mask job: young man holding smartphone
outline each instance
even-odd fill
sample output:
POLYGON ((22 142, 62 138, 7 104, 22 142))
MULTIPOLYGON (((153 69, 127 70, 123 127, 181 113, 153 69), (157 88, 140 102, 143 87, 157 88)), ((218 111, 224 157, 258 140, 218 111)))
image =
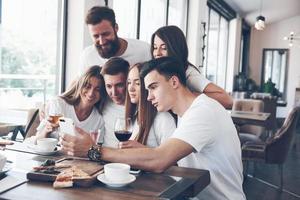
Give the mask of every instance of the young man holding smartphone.
POLYGON ((203 94, 197 95, 188 90, 186 86, 186 80, 183 65, 173 58, 167 57, 146 62, 141 73, 144 78, 145 86, 148 91, 148 98, 159 112, 171 110, 179 116, 179 121, 178 126, 173 135, 158 147, 154 148, 118 149, 113 149, 99 146, 87 155, 93 160, 126 163, 133 167, 150 171, 161 172, 165 170, 177 162, 179 166, 203 169, 209 170, 211 178, 211 184, 196 196, 200 199, 246 199, 243 190, 242 185, 243 179, 240 142, 234 125, 230 116, 223 106, 216 101, 203 94))

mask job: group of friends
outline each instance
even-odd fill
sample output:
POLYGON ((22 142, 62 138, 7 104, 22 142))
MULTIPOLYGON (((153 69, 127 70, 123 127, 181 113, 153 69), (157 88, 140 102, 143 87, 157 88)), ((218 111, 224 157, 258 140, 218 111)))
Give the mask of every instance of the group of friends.
MULTIPOLYGON (((173 165, 210 170, 211 183, 196 198, 200 199, 245 199, 242 187, 243 178, 240 143, 234 124, 225 108, 230 108, 232 104, 232 99, 224 90, 208 80, 200 73, 199 69, 188 61, 188 46, 183 32, 177 26, 163 26, 153 33, 150 44, 134 39, 127 39, 118 37, 118 24, 116 23, 114 11, 107 7, 96 6, 89 10, 85 20, 94 44, 85 49, 82 53, 80 75, 63 94, 48 103, 49 110, 59 108, 64 117, 72 118, 76 126, 77 135, 63 134, 60 138, 62 149, 68 155, 87 157, 96 161, 120 162, 129 164, 133 167, 149 171, 161 172, 173 165), (134 122, 134 131, 129 141, 119 142, 114 134, 114 124, 117 117, 131 118, 134 122), (100 139, 96 141, 89 135, 89 130, 100 130, 100 139)), ((37 133, 36 137, 57 137, 55 134, 58 124, 51 123, 51 119, 47 118, 46 122, 37 133)))

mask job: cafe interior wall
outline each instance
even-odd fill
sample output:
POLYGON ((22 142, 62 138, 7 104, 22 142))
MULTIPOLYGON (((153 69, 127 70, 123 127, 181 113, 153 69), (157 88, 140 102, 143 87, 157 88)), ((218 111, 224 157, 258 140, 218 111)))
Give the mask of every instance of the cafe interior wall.
POLYGON ((286 117, 289 110, 293 107, 295 98, 295 88, 299 87, 300 69, 299 59, 300 57, 300 46, 294 45, 293 47, 289 47, 288 41, 283 40, 283 36, 289 36, 290 31, 293 31, 299 34, 300 32, 300 16, 296 16, 275 23, 267 24, 265 29, 262 31, 258 31, 252 28, 250 44, 250 59, 249 63, 250 71, 250 77, 258 84, 260 84, 261 78, 262 54, 263 48, 290 48, 289 49, 288 67, 287 82, 287 107, 278 107, 277 112, 277 117, 286 117))

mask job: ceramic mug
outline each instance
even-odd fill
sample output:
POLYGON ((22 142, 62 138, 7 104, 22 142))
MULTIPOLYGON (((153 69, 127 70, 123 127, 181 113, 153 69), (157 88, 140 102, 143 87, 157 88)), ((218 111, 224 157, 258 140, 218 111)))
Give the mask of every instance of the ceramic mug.
POLYGON ((39 151, 46 152, 50 152, 54 151, 55 148, 58 142, 59 141, 55 138, 41 138, 37 140, 37 148, 39 151))
POLYGON ((124 181, 128 179, 130 174, 129 175, 130 167, 128 164, 118 163, 110 163, 105 165, 104 166, 104 171, 105 177, 108 181, 115 182, 115 183, 124 181))

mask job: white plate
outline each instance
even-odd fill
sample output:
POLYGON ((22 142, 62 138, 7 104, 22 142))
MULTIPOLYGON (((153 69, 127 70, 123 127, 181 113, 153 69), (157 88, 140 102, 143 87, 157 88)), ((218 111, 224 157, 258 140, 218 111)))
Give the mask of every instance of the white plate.
POLYGON ((106 179, 105 175, 104 173, 99 175, 98 174, 97 179, 102 182, 108 186, 113 187, 122 187, 126 185, 131 183, 136 180, 136 177, 133 175, 129 174, 128 179, 121 182, 115 183, 117 182, 112 182, 106 179))
POLYGON ((56 146, 56 149, 53 151, 42 151, 36 146, 38 145, 31 144, 27 146, 29 147, 27 148, 29 148, 35 152, 36 153, 42 155, 52 155, 58 152, 59 151, 56 146))

